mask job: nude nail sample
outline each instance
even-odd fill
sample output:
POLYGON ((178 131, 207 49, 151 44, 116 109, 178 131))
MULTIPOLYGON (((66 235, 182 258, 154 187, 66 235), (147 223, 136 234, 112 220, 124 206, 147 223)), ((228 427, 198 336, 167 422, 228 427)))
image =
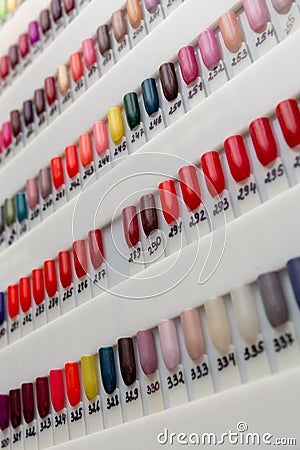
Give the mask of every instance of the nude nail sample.
POLYGON ((130 23, 133 28, 135 28, 138 26, 142 19, 142 11, 141 7, 140 0, 126 0, 126 7, 129 20, 130 23))
POLYGON ((39 188, 42 198, 45 199, 50 195, 52 191, 52 187, 50 169, 48 168, 44 168, 39 171, 39 188))
POLYGON ((45 34, 50 30, 51 30, 51 26, 50 13, 48 9, 45 9, 41 11, 39 17, 39 22, 42 33, 45 34))
POLYGON ((230 52, 235 53, 239 50, 242 44, 243 40, 243 36, 241 28, 236 15, 233 11, 228 11, 219 18, 218 24, 223 37, 224 42, 227 48, 230 52))
POLYGON ((27 202, 30 209, 34 209, 38 203, 38 193, 37 180, 34 178, 27 180, 26 184, 27 202))
POLYGON ((286 14, 290 9, 293 3, 293 0, 272 0, 272 3, 277 12, 281 14, 286 14))
POLYGON ((64 65, 60 65, 57 70, 57 75, 58 87, 61 94, 64 95, 67 93, 70 88, 70 78, 68 69, 67 65, 63 64, 64 65))
POLYGON ((165 319, 158 324, 159 337, 162 354, 163 359, 166 366, 168 370, 175 370, 180 363, 180 352, 177 333, 176 326, 174 320, 165 319))
POLYGON ((111 49, 111 44, 110 39, 109 30, 107 25, 103 25, 97 28, 97 37, 99 49, 100 53, 103 55, 111 49))
POLYGON ((123 40, 127 32, 127 28, 124 13, 122 10, 116 10, 112 15, 112 19, 111 17, 114 35, 116 40, 119 42, 123 40))
POLYGON ((271 325, 274 327, 280 326, 288 321, 288 312, 286 299, 283 291, 279 276, 277 272, 270 272, 260 275, 258 278, 258 285, 259 289, 263 302, 266 314, 271 325))
POLYGON ((225 305, 223 297, 217 297, 206 302, 204 305, 208 327, 211 339, 217 350, 219 354, 224 355, 228 352, 231 341, 231 332, 229 324, 225 305))
POLYGON ((205 351, 205 345, 204 338, 200 321, 198 310, 195 308, 191 308, 185 310, 181 312, 180 316, 184 339, 187 350, 191 359, 195 361, 199 359, 204 355, 205 351))
POLYGON ((149 375, 156 372, 157 366, 157 356, 153 332, 149 330, 142 330, 137 332, 137 341, 140 359, 141 365, 143 370, 146 375, 149 375))
POLYGON ((240 333, 244 340, 248 345, 252 345, 256 343, 260 329, 260 324, 257 310, 254 299, 253 293, 251 287, 248 285, 244 285, 236 288, 231 291, 231 297, 236 320, 240 333))

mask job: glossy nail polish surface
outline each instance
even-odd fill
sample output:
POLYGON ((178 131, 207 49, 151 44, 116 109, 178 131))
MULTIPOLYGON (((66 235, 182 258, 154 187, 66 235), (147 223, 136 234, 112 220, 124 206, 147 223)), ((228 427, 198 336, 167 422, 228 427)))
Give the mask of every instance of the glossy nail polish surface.
POLYGON ((65 394, 63 378, 63 374, 62 370, 58 369, 54 370, 50 370, 50 386, 51 398, 52 404, 54 409, 57 413, 64 409, 65 405, 65 394))
POLYGON ((78 240, 74 242, 72 246, 73 250, 73 254, 75 271, 78 278, 83 278, 87 273, 87 256, 86 252, 85 241, 83 240, 78 240))
POLYGON ((214 30, 208 29, 201 32, 198 38, 198 41, 202 58, 204 63, 208 69, 210 69, 217 65, 221 59, 221 55, 219 45, 216 38, 214 30))
POLYGON ((113 347, 101 347, 99 350, 100 365, 102 381, 104 389, 107 394, 111 394, 115 391, 116 387, 116 372, 115 365, 113 347))
POLYGON ((51 180, 50 169, 48 168, 44 168, 39 171, 39 190, 43 199, 45 199, 50 195, 52 191, 51 180))
POLYGON ((155 201, 155 197, 151 194, 147 194, 140 198, 140 211, 142 223, 143 230, 148 238, 152 232, 158 229, 158 219, 155 201))
POLYGON ((127 121, 130 128, 132 130, 138 126, 140 125, 141 118, 140 117, 140 111, 138 99, 137 95, 135 92, 131 92, 126 94, 123 99, 127 121))
POLYGON ((21 34, 19 38, 19 48, 21 57, 24 58, 28 55, 29 51, 29 48, 28 37, 27 33, 23 33, 25 34, 21 34))
POLYGON ((35 417, 34 402, 34 396, 33 383, 23 383, 21 387, 22 398, 23 412, 23 416, 26 423, 29 424, 33 421, 35 417))
POLYGON ((79 168, 78 163, 78 156, 77 149, 75 145, 71 145, 66 147, 65 151, 66 163, 66 167, 69 178, 73 179, 78 173, 79 168))
POLYGON ((136 367, 135 356, 132 338, 126 337, 118 339, 118 350, 120 365, 121 372, 124 383, 128 386, 132 385, 136 380, 136 367))
POLYGON ((52 158, 50 163, 51 165, 51 169, 53 185, 54 185, 55 189, 60 189, 63 185, 65 181, 64 179, 64 175, 62 159, 61 157, 54 157, 56 158, 52 158))
POLYGON ((61 18, 63 13, 62 12, 61 0, 51 0, 51 11, 54 22, 56 22, 61 18))
POLYGON ((67 288, 71 285, 72 281, 72 272, 71 259, 70 252, 68 251, 62 251, 58 253, 58 262, 60 278, 61 283, 63 287, 63 288, 67 288))
POLYGON ((10 422, 13 429, 17 429, 21 424, 22 420, 21 399, 21 396, 20 389, 14 389, 9 391, 9 402, 10 418, 10 422))
POLYGON ((287 262, 287 268, 289 276, 296 300, 299 308, 300 308, 300 257, 295 258, 291 259, 287 262))
POLYGON ((6 79, 9 74, 10 70, 9 59, 7 55, 3 56, 2 56, 0 60, 0 71, 1 77, 4 81, 6 79))
POLYGON ((20 302, 21 308, 24 313, 28 312, 31 306, 31 293, 30 278, 28 277, 24 277, 19 279, 19 286, 20 302))
POLYGON ((55 78, 53 77, 47 77, 45 80, 45 91, 47 100, 50 106, 56 101, 57 97, 56 89, 55 78))
POLYGON ((80 159, 83 167, 86 167, 91 164, 91 163, 93 159, 93 153, 91 136, 89 133, 85 133, 79 136, 79 143, 80 159))
POLYGON ((239 135, 231 136, 224 141, 224 147, 230 171, 232 175, 236 182, 241 182, 249 178, 250 174, 250 164, 243 138, 239 135))
POLYGON ((298 104, 296 100, 292 99, 288 99, 279 103, 276 109, 276 113, 279 121, 282 132, 286 142, 290 148, 294 148, 300 144, 300 113, 298 104))
POLYGON ((98 394, 98 385, 95 361, 94 355, 81 356, 81 365, 83 384, 84 389, 86 396, 90 401, 94 399, 98 394))
POLYGON ((198 78, 199 74, 199 69, 197 61, 195 55, 194 48, 191 46, 185 46, 180 49, 178 53, 178 58, 181 70, 182 76, 186 84, 188 85, 194 82, 198 78))
POLYGON ((262 32, 265 28, 267 24, 268 20, 268 14, 266 6, 264 0, 243 0, 243 6, 246 13, 249 24, 253 31, 257 33, 262 32))
POLYGON ((273 162, 277 157, 277 146, 271 126, 268 118, 264 117, 253 120, 250 126, 250 133, 252 140, 258 159, 263 166, 267 166, 273 162))
POLYGON ((114 107, 109 110, 108 115, 108 121, 110 133, 112 139, 115 144, 119 143, 122 139, 125 133, 123 120, 121 110, 119 107, 114 107))
POLYGON ((13 225, 16 219, 16 215, 15 204, 14 200, 12 198, 8 198, 6 199, 5 200, 5 214, 6 224, 10 227, 13 225))
POLYGON ((97 60, 96 55, 95 46, 94 48, 94 43, 93 39, 89 38, 87 39, 85 39, 82 43, 82 49, 84 60, 84 62, 87 68, 89 68, 94 64, 95 64, 97 60))
POLYGON ((74 8, 75 10, 75 0, 64 0, 64 5, 66 13, 69 14, 74 8))
POLYGON ((275 327, 279 326, 285 323, 289 320, 288 315, 287 303, 282 287, 279 276, 277 272, 271 272, 260 275, 257 279, 259 289, 263 302, 265 311, 269 321, 272 326, 275 327))
POLYGON ((171 101, 175 100, 177 98, 178 94, 178 83, 174 65, 172 62, 168 62, 161 65, 159 69, 159 73, 162 86, 164 95, 166 99, 166 100, 171 101))
POLYGON ((189 211, 193 211, 199 207, 201 203, 201 196, 199 182, 197 172, 195 166, 186 166, 179 169, 178 174, 178 178, 179 176, 181 190, 184 201, 189 211))
POLYGON ((33 295, 36 305, 37 305, 41 304, 44 299, 44 283, 43 270, 41 269, 34 269, 32 272, 32 291, 33 295))
POLYGON ((7 289, 7 294, 8 312, 11 319, 14 319, 19 313, 19 292, 18 285, 9 285, 7 289))
POLYGON ((44 89, 38 89, 34 91, 34 99, 35 109, 38 116, 42 114, 46 111, 45 98, 45 96, 44 89))
POLYGON ((96 229, 94 230, 90 230, 88 234, 88 240, 90 256, 92 264, 95 270, 96 269, 97 269, 103 264, 104 260, 104 255, 102 238, 102 234, 100 229, 96 229))
POLYGON ((191 359, 195 361, 199 359, 204 355, 205 351, 205 345, 204 338, 200 321, 199 314, 196 308, 190 308, 192 309, 187 309, 181 312, 180 316, 181 322, 184 338, 185 344, 189 355, 191 359))
POLYGON ((78 363, 76 362, 65 363, 65 369, 66 389, 68 398, 70 405, 74 407, 80 402, 81 398, 81 392, 80 383, 79 370, 78 363))
POLYGON ((149 13, 154 13, 157 8, 157 7, 159 4, 160 3, 159 0, 144 0, 144 3, 146 8, 149 13))
POLYGON ((157 356, 153 332, 149 330, 142 330, 137 332, 137 342, 141 365, 143 370, 146 375, 150 375, 156 372, 157 366, 157 356))
POLYGON ((145 80, 141 83, 143 99, 144 103, 147 114, 150 116, 154 114, 158 111, 159 107, 159 99, 155 79, 151 78, 145 80))
POLYGON ((56 264, 54 260, 48 260, 44 262, 44 274, 45 286, 47 293, 49 297, 50 298, 54 297, 58 289, 57 286, 57 281, 56 264))
POLYGON ((256 306, 253 294, 250 285, 245 286, 241 286, 236 288, 231 291, 231 297, 236 320, 240 333, 244 340, 248 345, 254 345, 257 341, 260 330, 260 323, 256 306))
POLYGON ((219 354, 224 355, 228 352, 231 341, 231 332, 225 305, 223 297, 217 297, 206 302, 204 306, 208 327, 211 339, 219 354))
MULTIPOLYGON (((3 324, 6 318, 5 303, 5 297, 3 292, 0 292, 0 327, 3 324)), ((0 421, 0 429, 1 427, 1 419, 0 421)), ((0 406, 0 411, 1 409, 1 404, 0 406)))
POLYGON ((48 9, 45 9, 40 12, 39 19, 40 27, 43 34, 47 33, 51 28, 51 26, 50 13, 48 9))
POLYGON ((0 429, 3 431, 7 429, 9 425, 9 417, 10 419, 9 410, 9 395, 4 394, 0 394, 0 429))
POLYGON ((40 36, 38 22, 36 21, 32 21, 29 23, 28 32, 28 33, 31 45, 33 46, 40 40, 40 36))
POLYGON ((12 130, 11 123, 9 122, 4 122, 2 126, 2 135, 4 147, 7 148, 11 145, 12 141, 12 130))
POLYGON ((19 52, 18 45, 13 45, 9 47, 9 59, 11 68, 14 69, 19 63, 19 52))
POLYGON ((34 121, 34 115, 33 104, 32 100, 25 100, 23 104, 23 112, 24 122, 26 126, 27 126, 31 125, 34 121))
POLYGON ((27 202, 30 209, 34 209, 38 203, 38 193, 37 180, 34 178, 30 179, 29 178, 26 182, 26 186, 27 202))
POLYGON ((236 15, 234 11, 228 11, 219 18, 218 24, 225 44, 227 48, 230 52, 235 53, 239 50, 242 44, 243 40, 243 36, 241 28, 236 15))
POLYGON ((293 0, 272 0, 272 3, 277 12, 283 14, 287 13, 290 9, 293 3, 293 0))
POLYGON ((66 94, 70 88, 70 78, 68 68, 65 64, 61 65, 60 65, 57 70, 57 77, 58 87, 60 92, 63 96, 66 95, 66 94))
POLYGON ((12 130, 13 136, 16 137, 20 134, 22 130, 21 119, 20 113, 19 110, 12 110, 10 114, 10 119, 12 130))
POLYGON ((107 25, 101 25, 97 30, 97 38, 99 50, 102 56, 111 49, 111 44, 110 39, 109 30, 107 25))
POLYGON ((108 148, 108 139, 106 125, 104 121, 97 121, 93 126, 93 131, 94 143, 96 151, 99 156, 105 152, 108 148))
POLYGON ((162 354, 163 359, 166 366, 168 370, 175 370, 180 363, 180 350, 178 340, 177 332, 175 322, 172 320, 165 319, 158 324, 159 337, 162 354))
POLYGON ((39 413, 41 419, 43 419, 49 415, 50 413, 50 400, 49 389, 48 378, 46 377, 39 377, 37 378, 36 379, 36 397, 38 413, 39 413))
POLYGON ((123 229, 126 242, 129 248, 134 247, 136 246, 140 239, 139 232, 139 225, 138 220, 137 211, 135 206, 127 206, 129 207, 125 207, 122 211, 123 225, 123 229))
POLYGON ((118 42, 122 41, 127 33, 127 28, 123 10, 116 10, 112 15, 112 25, 115 38, 118 42))
POLYGON ((133 28, 135 28, 138 26, 142 19, 142 11, 141 7, 140 0, 126 0, 126 7, 129 20, 130 23, 133 28))
POLYGON ((202 167, 208 189, 210 193, 213 197, 217 195, 222 193, 225 188, 225 181, 223 171, 220 160, 218 152, 212 151, 213 152, 208 152, 202 155, 201 160, 202 167))
POLYGON ((163 215, 167 223, 170 224, 177 220, 179 216, 179 210, 178 199, 175 184, 173 180, 165 180, 158 185, 159 193, 162 206, 163 215))
POLYGON ((26 199, 25 192, 21 192, 16 195, 16 204, 17 216, 19 223, 23 222, 26 218, 27 220, 28 211, 26 199))
POLYGON ((79 52, 76 52, 70 55, 70 62, 71 74, 74 81, 76 84, 83 76, 83 68, 81 56, 79 52))

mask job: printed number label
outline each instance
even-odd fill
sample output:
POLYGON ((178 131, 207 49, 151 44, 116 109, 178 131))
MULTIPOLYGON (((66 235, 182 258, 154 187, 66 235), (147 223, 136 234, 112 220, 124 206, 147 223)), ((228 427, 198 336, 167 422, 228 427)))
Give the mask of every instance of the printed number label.
POLYGON ((28 323, 31 323, 32 321, 32 317, 31 313, 27 314, 23 319, 23 320, 22 324, 25 325, 28 323))
POLYGON ((90 70, 89 69, 88 78, 91 78, 96 71, 97 70, 95 66, 92 66, 90 70))
POLYGON ((145 133, 143 128, 142 128, 138 131, 137 131, 132 134, 131 143, 135 143, 138 140, 143 137, 145 133))
POLYGON ((85 280, 81 282, 78 284, 78 288, 77 290, 78 294, 82 293, 87 287, 88 289, 88 281, 86 278, 85 280))
POLYGON ((46 202, 43 204, 43 206, 42 210, 45 211, 47 211, 45 210, 52 206, 53 202, 52 203, 52 198, 50 199, 46 202))
POLYGON ((49 416, 46 420, 41 422, 40 425, 40 432, 42 432, 50 428, 51 426, 51 420, 49 416))
POLYGON ((159 116, 151 121, 150 120, 149 129, 151 132, 155 127, 159 126, 162 122, 162 115, 159 115, 159 116))
POLYGON ((209 81, 213 81, 213 79, 217 77, 218 74, 223 72, 225 69, 225 68, 223 64, 224 63, 220 63, 219 65, 209 72, 208 82, 209 81))
POLYGON ((27 429, 26 428, 25 438, 27 439, 31 437, 35 437, 37 435, 35 427, 31 427, 27 429))
POLYGON ((9 446, 10 441, 9 438, 7 438, 1 441, 1 448, 5 448, 9 446))
POLYGON ((45 307, 43 303, 39 305, 38 305, 36 309, 35 317, 37 317, 44 313, 45 309, 45 307))
POLYGON ((300 156, 296 156, 294 162, 293 167, 295 168, 299 168, 300 166, 300 156))
POLYGON ((109 409, 116 407, 120 404, 118 394, 115 395, 110 397, 107 397, 106 406, 107 410, 111 410, 109 409))
POLYGON ((239 189, 237 199, 241 201, 245 200, 245 198, 249 196, 251 193, 256 194, 257 190, 257 187, 255 182, 250 182, 250 184, 247 184, 239 189))
POLYGON ((11 333, 12 333, 18 329, 19 327, 19 321, 16 321, 11 324, 11 330, 10 328, 11 333))
POLYGON ((110 162, 110 160, 109 155, 105 155, 104 157, 99 160, 98 167, 99 169, 103 167, 110 162))
POLYGON ((54 308, 59 306, 59 302, 58 297, 54 297, 49 299, 49 303, 48 308, 49 310, 54 309, 54 308))
POLYGON ((151 243, 151 246, 148 247, 148 252, 150 256, 154 254, 158 249, 162 242, 162 240, 160 236, 157 236, 156 240, 151 243))
POLYGON ((190 228, 197 225, 200 222, 202 222, 206 220, 206 215, 204 210, 200 210, 200 211, 193 214, 190 219, 189 226, 190 228))
POLYGON ((150 395, 155 393, 160 390, 160 385, 159 381, 157 381, 154 383, 148 384, 146 389, 147 395, 150 395))
POLYGON ((80 187, 80 181, 78 177, 77 179, 71 182, 70 189, 68 190, 72 191, 78 187, 80 187))
POLYGON ((112 59, 112 55, 111 52, 109 52, 103 61, 103 66, 107 65, 111 60, 112 59))
POLYGON ((167 8, 172 7, 170 6, 174 6, 172 5, 177 1, 175 0, 169 0, 167 4, 167 8))
POLYGON ((219 202, 214 205, 213 214, 213 216, 215 216, 229 209, 229 203, 226 197, 225 196, 223 200, 219 202))
POLYGON ((90 166, 90 168, 86 170, 85 171, 83 176, 83 180, 84 180, 91 176, 94 172, 94 167, 92 166, 90 166))
POLYGON ((19 433, 14 433, 13 436, 13 441, 12 439, 13 444, 21 441, 21 431, 17 432, 19 433))
POLYGON ((202 80, 200 83, 195 85, 193 88, 188 91, 188 99, 190 100, 195 96, 199 94, 199 93, 203 91, 203 85, 202 80))
POLYGON ((126 48, 127 44, 127 42, 125 38, 120 45, 119 45, 117 49, 119 53, 125 48, 126 48))
POLYGON ((117 156, 126 150, 127 146, 126 141, 124 141, 124 142, 114 149, 114 156, 117 156))
POLYGON ((64 292, 63 301, 63 302, 72 297, 73 293, 73 287, 71 287, 71 288, 64 292))
POLYGON ((209 370, 208 366, 205 362, 200 365, 197 365, 196 368, 192 368, 191 371, 191 377, 192 381, 202 378, 208 375, 209 374, 209 370))
POLYGON ((247 50, 245 49, 241 50, 243 51, 238 52, 236 56, 232 58, 232 60, 231 64, 233 67, 240 63, 240 62, 246 58, 247 58, 248 54, 247 50))
POLYGON ((57 427, 62 426, 66 424, 66 415, 67 414, 63 413, 62 414, 55 416, 55 428, 59 428, 57 427))
POLYGON ((56 193, 55 201, 57 201, 55 202, 62 200, 60 199, 64 198, 66 193, 64 187, 62 190, 56 193))
POLYGON ((175 387, 176 387, 180 384, 185 384, 185 383, 182 370, 177 373, 179 374, 176 373, 171 376, 168 376, 167 379, 168 389, 170 390, 175 387))
POLYGON ((235 356, 232 352, 227 355, 224 356, 217 359, 218 365, 218 371, 221 371, 225 369, 230 365, 228 364, 232 363, 233 366, 236 366, 235 356))
POLYGON ((71 416, 70 420, 72 424, 73 423, 82 419, 83 415, 83 408, 81 407, 77 409, 76 410, 71 412, 71 416))
POLYGON ((144 28, 143 24, 141 25, 140 26, 140 27, 135 30, 133 34, 133 39, 135 39, 139 36, 138 35, 142 33, 144 28))
POLYGON ((273 27, 269 27, 268 29, 259 36, 257 38, 255 46, 258 47, 264 43, 269 36, 271 37, 275 34, 274 33, 273 27))
POLYGON ((102 271, 97 272, 94 276, 94 278, 93 283, 95 284, 105 278, 106 273, 105 269, 100 270, 102 271))
POLYGON ((182 101, 180 100, 176 102, 170 107, 168 114, 171 115, 175 113, 182 105, 182 101))
POLYGON ((283 164, 279 164, 278 167, 273 168, 272 170, 267 172, 264 182, 266 184, 270 183, 274 181, 278 178, 284 175, 284 171, 283 164))
POLYGON ((293 27, 294 23, 296 19, 290 14, 289 14, 287 22, 286 27, 284 30, 284 32, 287 36, 290 33, 293 27))
POLYGON ((244 360, 246 361, 252 358, 254 358, 256 357, 264 351, 264 343, 263 341, 259 341, 258 344, 254 344, 245 348, 244 353, 244 360))
POLYGON ((76 84, 75 88, 75 92, 77 92, 84 87, 84 84, 82 79, 76 84))
POLYGON ((127 391, 126 390, 125 401, 127 404, 137 400, 139 397, 138 387, 133 390, 127 391))
POLYGON ((4 328, 3 327, 0 331, 0 338, 5 336, 6 332, 6 329, 4 328))
POLYGON ((283 336, 282 334, 279 338, 274 338, 273 340, 275 352, 280 352, 280 351, 285 349, 290 346, 294 343, 294 339, 291 333, 286 332, 283 336))
POLYGON ((141 248, 139 247, 137 247, 134 251, 130 253, 129 260, 127 261, 131 263, 139 259, 141 255, 141 248))
POLYGON ((181 233, 182 233, 182 223, 180 220, 179 224, 176 224, 171 227, 169 234, 169 238, 172 238, 181 233))
POLYGON ((71 91, 68 91, 68 92, 64 98, 62 102, 62 104, 64 104, 68 102, 70 99, 71 101, 71 91))
POLYGON ((158 10, 150 16, 152 17, 150 17, 149 22, 150 24, 154 22, 156 18, 158 18, 160 14, 160 9, 156 9, 158 10))
POLYGON ((95 403, 94 401, 92 405, 88 405, 88 411, 89 415, 90 415, 100 412, 101 408, 100 407, 100 402, 98 399, 95 403))

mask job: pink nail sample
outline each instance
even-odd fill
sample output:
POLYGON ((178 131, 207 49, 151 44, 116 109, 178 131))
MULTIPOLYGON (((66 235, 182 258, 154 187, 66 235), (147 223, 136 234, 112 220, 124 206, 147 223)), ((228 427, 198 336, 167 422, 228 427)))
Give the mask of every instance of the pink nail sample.
POLYGON ((38 192, 37 181, 35 178, 27 179, 26 186, 27 202, 30 209, 34 209, 36 206, 38 202, 38 192))
POLYGON ((172 370, 176 369, 180 362, 180 352, 175 322, 172 320, 165 319, 158 324, 159 337, 160 341, 161 349, 164 362, 168 370, 172 370))
POLYGON ((11 123, 9 122, 5 122, 4 124, 3 122, 2 129, 3 143, 5 148, 7 148, 11 145, 12 141, 12 130, 11 123))
POLYGON ((262 32, 265 28, 267 24, 268 20, 268 12, 264 0, 243 0, 243 6, 245 10, 250 27, 256 32, 258 33, 262 32))
POLYGON ((290 9, 293 3, 293 0, 272 0, 272 3, 274 7, 278 13, 283 14, 287 13, 290 9))
POLYGON ((87 68, 89 68, 94 64, 96 63, 96 53, 93 39, 89 38, 87 39, 85 39, 82 43, 82 49, 84 60, 84 62, 87 68))
POLYGON ((209 69, 217 65, 221 59, 221 55, 219 45, 216 38, 214 31, 211 29, 207 29, 200 33, 198 40, 199 45, 202 58, 205 66, 209 69))
POLYGON ((188 85, 195 81, 199 75, 199 69, 197 61, 195 55, 194 48, 191 46, 187 46, 180 49, 178 53, 178 57, 182 75, 185 82, 188 85))
POLYGON ((100 155, 104 153, 108 148, 108 139, 106 125, 104 121, 99 121, 94 124, 93 129, 93 133, 95 148, 98 155, 100 155))
POLYGON ((142 368, 145 374, 148 375, 152 374, 156 371, 157 367, 157 355, 156 350, 153 333, 149 330, 142 330, 137 332, 137 341, 140 360, 142 368))

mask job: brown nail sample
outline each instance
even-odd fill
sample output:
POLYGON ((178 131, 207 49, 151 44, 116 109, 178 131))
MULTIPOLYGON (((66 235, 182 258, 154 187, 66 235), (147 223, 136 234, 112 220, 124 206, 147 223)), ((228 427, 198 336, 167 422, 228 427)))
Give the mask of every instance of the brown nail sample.
POLYGON ((152 194, 148 194, 141 197, 140 202, 140 211, 143 229, 147 237, 154 231, 158 229, 158 218, 157 213, 154 196, 152 194))
POLYGON ((17 137, 21 132, 21 118, 19 110, 12 110, 10 114, 10 119, 12 130, 14 137, 17 137))
POLYGON ((109 30, 107 25, 103 25, 97 28, 97 37, 100 53, 103 55, 108 51, 111 49, 111 44, 110 39, 109 30))
POLYGON ((50 13, 48 9, 45 9, 41 11, 39 17, 39 22, 42 33, 45 34, 51 29, 50 13))
POLYGON ((169 101, 172 101, 176 99, 178 95, 178 83, 174 65, 172 62, 168 62, 161 65, 159 69, 159 73, 162 86, 165 98, 169 101))
POLYGON ((46 109, 45 102, 45 97, 44 90, 42 89, 36 89, 34 93, 34 101, 36 112, 38 116, 44 113, 46 109))
POLYGON ((118 350, 120 363, 120 367, 123 380, 128 387, 136 381, 136 367, 135 356, 132 338, 127 338, 122 338, 118 339, 118 350))
POLYGON ((123 40, 127 32, 127 28, 124 13, 122 10, 118 10, 113 13, 111 18, 114 35, 116 40, 119 42, 123 40))

